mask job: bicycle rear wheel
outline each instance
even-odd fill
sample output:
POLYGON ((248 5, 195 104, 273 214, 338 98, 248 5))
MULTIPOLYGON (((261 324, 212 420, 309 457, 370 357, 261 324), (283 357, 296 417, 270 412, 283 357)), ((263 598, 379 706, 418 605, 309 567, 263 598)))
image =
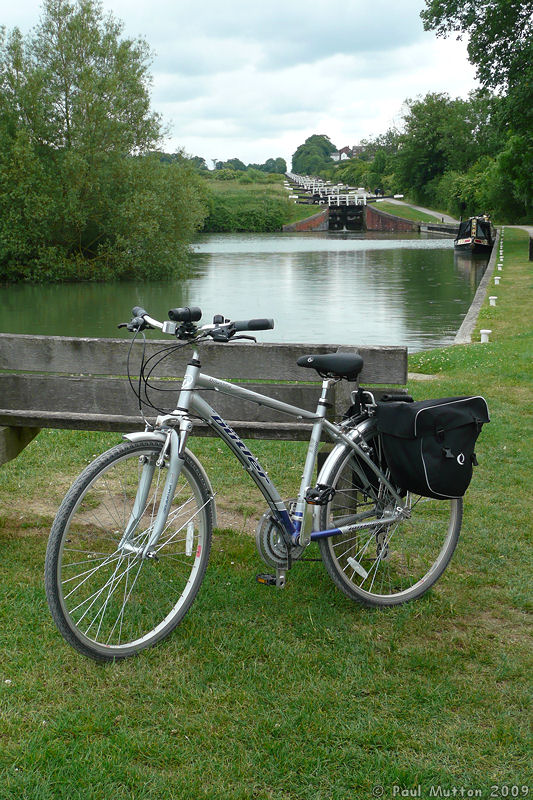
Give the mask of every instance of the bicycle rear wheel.
MULTIPOLYGON (((440 577, 450 561, 458 540, 462 519, 462 499, 439 500, 407 494, 408 517, 389 523, 379 522, 384 515, 394 511, 396 503, 389 490, 375 477, 373 486, 362 488, 362 482, 356 469, 357 458, 350 449, 340 453, 330 472, 328 483, 336 490, 334 496, 322 510, 320 528, 324 530, 359 522, 370 523, 369 527, 354 532, 319 540, 321 555, 327 570, 336 585, 349 597, 369 606, 392 606, 417 598, 427 591, 440 577)), ((376 462, 382 464, 379 435, 366 438, 376 462)), ((362 467, 366 475, 371 474, 368 467, 362 467)))
POLYGON ((141 473, 146 464, 155 464, 161 453, 162 443, 148 439, 122 443, 103 454, 88 466, 69 490, 59 509, 50 534, 45 565, 45 587, 50 610, 59 630, 67 642, 83 654, 100 661, 108 661, 133 655, 163 639, 179 624, 195 599, 205 573, 210 551, 213 519, 212 498, 203 476, 192 458, 187 453, 164 531, 150 557, 142 557, 141 552, 152 531, 165 481, 167 465, 155 466, 149 492, 133 535, 126 548, 120 543, 134 506, 141 473))

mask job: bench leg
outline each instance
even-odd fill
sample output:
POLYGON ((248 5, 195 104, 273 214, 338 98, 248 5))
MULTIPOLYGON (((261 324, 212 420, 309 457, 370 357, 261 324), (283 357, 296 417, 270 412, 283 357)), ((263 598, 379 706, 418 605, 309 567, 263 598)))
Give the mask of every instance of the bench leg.
POLYGON ((0 427, 0 465, 15 458, 35 437, 41 429, 37 427, 17 427, 11 426, 9 427, 0 427))

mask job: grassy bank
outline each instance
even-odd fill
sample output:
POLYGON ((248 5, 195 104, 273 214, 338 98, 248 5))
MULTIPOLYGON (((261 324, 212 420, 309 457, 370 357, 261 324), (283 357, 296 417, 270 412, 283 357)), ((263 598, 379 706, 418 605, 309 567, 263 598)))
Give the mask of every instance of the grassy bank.
POLYGON ((440 222, 441 218, 436 211, 435 214, 428 214, 408 205, 402 205, 385 201, 381 201, 375 204, 376 209, 405 219, 422 222, 440 222))
MULTIPOLYGON (((0 469, 0 542, 2 561, 0 798, 37 800, 212 798, 218 800, 319 800, 401 796, 396 788, 417 790, 426 799, 434 786, 485 798, 511 796, 511 786, 524 787, 531 772, 528 745, 530 642, 528 625, 531 527, 528 497, 531 478, 531 266, 527 260, 527 237, 521 232, 505 230, 504 265, 496 308, 483 307, 479 327, 492 328, 491 343, 451 347, 411 356, 410 369, 433 377, 409 385, 417 398, 484 393, 492 415, 476 447, 480 464, 466 499, 463 531, 453 562, 435 588, 419 602, 394 609, 373 612, 353 604, 336 590, 320 563, 301 563, 291 572, 284 592, 257 586, 253 574, 263 569, 250 534, 264 506, 250 481, 223 456, 217 441, 199 441, 193 448, 205 461, 223 510, 204 586, 192 611, 170 639, 136 659, 110 667, 94 665, 64 645, 50 619, 44 598, 42 573, 47 535, 53 512, 73 475, 116 436, 52 431, 42 432, 19 458, 0 469)), ((253 443, 253 448, 289 497, 299 481, 302 444, 253 443)))
POLYGON ((209 212, 204 225, 204 232, 272 232, 281 231, 283 225, 309 216, 313 213, 313 207, 297 205, 289 198, 280 175, 280 181, 259 183, 242 183, 237 180, 221 181, 210 180, 208 184, 208 196, 209 212))

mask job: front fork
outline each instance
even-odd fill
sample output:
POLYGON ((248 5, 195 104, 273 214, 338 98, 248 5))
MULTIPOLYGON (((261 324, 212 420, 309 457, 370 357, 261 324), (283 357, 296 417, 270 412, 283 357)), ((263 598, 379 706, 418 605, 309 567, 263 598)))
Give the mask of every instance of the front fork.
POLYGON ((118 548, 124 552, 136 554, 144 558, 151 557, 154 549, 165 527, 175 492, 180 473, 184 463, 184 455, 187 439, 192 428, 192 424, 188 416, 184 415, 180 418, 179 430, 169 429, 159 457, 153 456, 145 459, 133 508, 118 548), (142 546, 136 546, 133 542, 138 525, 144 514, 156 466, 161 468, 166 460, 168 464, 168 468, 157 515, 151 527, 151 533, 146 543, 142 546))

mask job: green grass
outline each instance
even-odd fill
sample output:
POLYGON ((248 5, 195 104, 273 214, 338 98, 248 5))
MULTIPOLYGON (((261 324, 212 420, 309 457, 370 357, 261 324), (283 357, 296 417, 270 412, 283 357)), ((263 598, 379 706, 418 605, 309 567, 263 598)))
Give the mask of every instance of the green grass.
POLYGON ((402 205, 385 201, 381 201, 375 204, 376 209, 390 214, 414 221, 427 222, 440 222, 441 218, 436 211, 435 214, 428 214, 408 205, 402 205))
MULTIPOLYGON (((322 210, 319 206, 298 204, 288 198, 289 193, 285 188, 282 182, 262 183, 241 183, 237 180, 221 181, 211 180, 209 184, 209 190, 214 195, 216 207, 222 202, 228 209, 233 208, 236 215, 243 214, 250 205, 256 206, 275 201, 281 203, 282 216, 280 222, 279 231, 282 225, 304 219, 322 210)), ((247 226, 248 221, 243 218, 242 223, 247 226)), ((230 228, 232 223, 230 219, 227 223, 230 228)))
MULTIPOLYGON (((110 435, 45 431, 14 461, 0 469, 0 543, 2 558, 0 705, 0 798, 8 800, 63 800, 210 798, 218 800, 347 800, 372 797, 373 786, 383 786, 385 799, 421 785, 421 797, 430 797, 430 788, 481 790, 484 798, 491 797, 491 786, 525 786, 531 773, 529 729, 531 654, 530 628, 531 516, 529 501, 531 480, 531 265, 527 261, 527 237, 506 229, 504 267, 497 308, 483 307, 480 326, 492 328, 491 343, 451 347, 411 356, 410 370, 434 375, 432 382, 413 381, 409 388, 418 398, 483 393, 492 415, 477 444, 479 465, 466 498, 463 531, 450 567, 432 591, 414 604, 376 612, 357 606, 336 590, 320 563, 297 563, 283 592, 256 585, 253 575, 263 569, 250 534, 265 505, 233 460, 226 460, 217 441, 199 440, 194 449, 205 462, 226 515, 234 520, 217 531, 205 583, 191 612, 168 640, 137 658, 105 668, 84 659, 63 643, 50 618, 43 593, 43 562, 50 520, 67 483, 93 455, 118 438, 110 435)), ((289 497, 298 483, 303 445, 259 442, 251 445, 289 497)))

